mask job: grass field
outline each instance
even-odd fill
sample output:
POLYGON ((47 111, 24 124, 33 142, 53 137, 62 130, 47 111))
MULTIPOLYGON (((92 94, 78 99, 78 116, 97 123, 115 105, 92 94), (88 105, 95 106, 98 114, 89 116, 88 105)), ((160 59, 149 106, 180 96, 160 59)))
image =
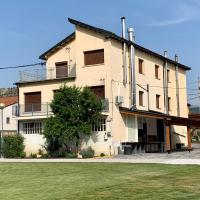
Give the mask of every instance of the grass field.
POLYGON ((85 200, 104 199, 112 200, 125 199, 137 200, 150 199, 156 200, 163 199, 192 199, 190 200, 200 199, 200 166, 190 166, 150 164, 132 164, 90 163, 0 163, 0 200, 64 200, 69 199, 74 200, 87 199, 85 200))

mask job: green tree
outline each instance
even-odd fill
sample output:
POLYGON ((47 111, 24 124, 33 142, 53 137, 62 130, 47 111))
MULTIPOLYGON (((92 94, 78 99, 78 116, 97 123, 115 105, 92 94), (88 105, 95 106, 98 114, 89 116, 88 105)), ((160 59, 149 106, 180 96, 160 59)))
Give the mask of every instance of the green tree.
POLYGON ((73 152, 77 151, 82 138, 86 135, 91 135, 91 128, 93 124, 97 124, 101 114, 102 107, 101 100, 95 96, 95 95, 88 87, 81 88, 73 86, 74 87, 70 87, 66 86, 61 87, 60 90, 55 93, 54 98, 50 106, 55 116, 52 116, 46 120, 43 133, 46 140, 47 145, 46 147, 51 156, 57 157, 61 156, 65 156, 66 153, 73 152))

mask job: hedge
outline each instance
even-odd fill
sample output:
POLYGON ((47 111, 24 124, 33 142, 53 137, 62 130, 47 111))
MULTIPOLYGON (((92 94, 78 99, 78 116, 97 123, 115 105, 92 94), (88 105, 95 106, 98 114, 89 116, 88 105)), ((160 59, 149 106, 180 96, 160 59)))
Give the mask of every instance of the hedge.
POLYGON ((24 140, 23 136, 22 136, 18 134, 14 135, 7 135, 3 136, 3 142, 2 149, 3 157, 8 158, 20 158, 25 157, 25 155, 24 148, 25 148, 24 144, 24 140))

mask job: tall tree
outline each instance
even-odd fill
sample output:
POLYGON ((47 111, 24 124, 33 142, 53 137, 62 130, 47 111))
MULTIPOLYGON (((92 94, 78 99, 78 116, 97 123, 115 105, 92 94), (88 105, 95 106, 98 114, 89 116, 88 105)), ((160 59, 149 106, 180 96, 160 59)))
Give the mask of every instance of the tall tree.
POLYGON ((95 96, 95 95, 88 87, 81 88, 73 86, 74 87, 70 87, 66 86, 61 87, 60 90, 55 93, 54 98, 50 106, 54 114, 54 115, 47 119, 45 124, 43 133, 46 139, 47 145, 47 149, 50 153, 61 152, 61 154, 64 152, 76 151, 81 141, 82 136, 91 134, 91 128, 93 124, 97 124, 101 114, 102 107, 101 100, 95 96))

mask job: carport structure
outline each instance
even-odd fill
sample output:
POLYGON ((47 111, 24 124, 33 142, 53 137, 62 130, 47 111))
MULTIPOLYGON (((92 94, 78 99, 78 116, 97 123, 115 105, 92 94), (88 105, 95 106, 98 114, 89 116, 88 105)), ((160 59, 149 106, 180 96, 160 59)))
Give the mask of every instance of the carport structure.
MULTIPOLYGON (((163 129, 164 145, 164 150, 169 153, 172 150, 171 145, 171 134, 170 129, 171 131, 171 126, 175 125, 179 126, 183 126, 187 127, 187 141, 188 151, 191 151, 192 147, 191 146, 191 140, 190 129, 193 128, 200 128, 200 117, 198 118, 187 118, 172 116, 166 114, 153 111, 147 111, 134 109, 134 110, 129 109, 121 107, 120 108, 120 112, 122 116, 135 116, 139 117, 152 118, 158 120, 163 120, 163 125, 164 125, 163 129)), ((148 140, 144 142, 147 144, 149 144, 148 140)), ((138 143, 140 143, 139 140, 138 143)))

